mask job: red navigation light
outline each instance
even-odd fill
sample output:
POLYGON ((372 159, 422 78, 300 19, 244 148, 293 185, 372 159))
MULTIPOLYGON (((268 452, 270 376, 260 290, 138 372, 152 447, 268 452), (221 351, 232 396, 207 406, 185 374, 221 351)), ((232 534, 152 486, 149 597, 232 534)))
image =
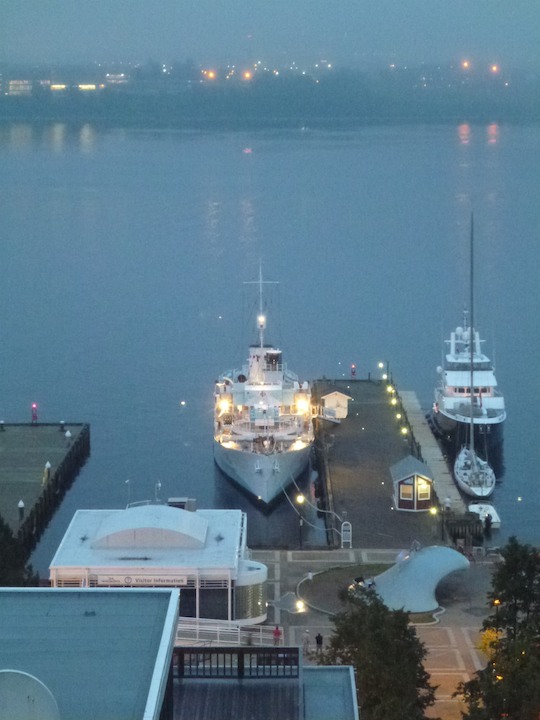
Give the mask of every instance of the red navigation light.
POLYGON ((351 375, 354 377, 356 374, 356 366, 355 364, 351 364, 351 375))

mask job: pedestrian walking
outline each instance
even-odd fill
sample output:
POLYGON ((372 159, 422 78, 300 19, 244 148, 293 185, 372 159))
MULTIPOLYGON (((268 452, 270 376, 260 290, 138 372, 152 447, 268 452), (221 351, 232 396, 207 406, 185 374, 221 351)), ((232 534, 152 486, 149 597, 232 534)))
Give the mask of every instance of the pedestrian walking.
POLYGON ((316 644, 316 651, 319 655, 322 651, 323 643, 323 637, 320 632, 317 634, 315 638, 316 644))
POLYGON ((278 625, 276 625, 274 630, 273 633, 274 646, 279 646, 282 636, 282 632, 278 625))

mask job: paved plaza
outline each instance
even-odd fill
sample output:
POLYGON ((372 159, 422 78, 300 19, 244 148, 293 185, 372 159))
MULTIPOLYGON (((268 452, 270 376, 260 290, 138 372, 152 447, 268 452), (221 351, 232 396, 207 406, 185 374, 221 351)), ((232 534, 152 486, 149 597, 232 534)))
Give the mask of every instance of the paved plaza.
MULTIPOLYGON (((341 609, 338 593, 342 586, 329 584, 325 571, 340 566, 351 565, 351 581, 357 564, 392 564, 402 548, 365 550, 349 549, 330 551, 258 551, 253 553, 254 559, 265 563, 269 569, 269 594, 270 598, 269 621, 283 625, 285 644, 302 645, 308 629, 309 635, 310 651, 315 651, 315 637, 319 632, 326 642, 334 627, 330 616, 341 609), (306 605, 306 612, 296 612, 296 602, 300 598, 306 605)), ((443 720, 461 720, 460 701, 452 696, 459 682, 469 680, 476 671, 485 666, 485 659, 477 647, 482 622, 488 611, 486 594, 490 587, 492 562, 474 561, 468 570, 454 573, 440 583, 437 594, 441 607, 432 624, 415 625, 417 633, 429 652, 425 666, 431 677, 432 684, 437 685, 437 702, 430 714, 443 720)), ((305 662, 317 662, 309 654, 305 662)))

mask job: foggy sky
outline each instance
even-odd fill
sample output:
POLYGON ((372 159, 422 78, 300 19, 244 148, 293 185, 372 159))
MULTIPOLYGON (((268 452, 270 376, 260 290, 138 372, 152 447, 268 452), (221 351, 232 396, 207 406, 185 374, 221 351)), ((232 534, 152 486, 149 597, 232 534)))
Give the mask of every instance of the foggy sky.
POLYGON ((62 0, 0 0, 0 62, 145 62, 151 59, 166 62, 191 60, 208 63, 244 62, 258 59, 277 66, 293 61, 304 63, 325 59, 335 63, 377 64, 457 61, 465 56, 479 63, 504 63, 508 66, 540 65, 540 0, 62 0))

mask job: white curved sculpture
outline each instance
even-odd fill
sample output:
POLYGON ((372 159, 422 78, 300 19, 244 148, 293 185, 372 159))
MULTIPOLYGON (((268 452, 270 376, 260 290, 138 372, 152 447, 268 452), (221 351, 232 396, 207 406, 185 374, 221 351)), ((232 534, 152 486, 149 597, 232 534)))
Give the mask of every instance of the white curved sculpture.
POLYGON ((454 571, 468 569, 470 564, 467 558, 461 553, 449 547, 430 546, 425 548, 400 553, 396 564, 376 577, 374 589, 389 609, 417 613, 435 611, 439 606, 435 594, 437 586, 442 579, 454 571))

